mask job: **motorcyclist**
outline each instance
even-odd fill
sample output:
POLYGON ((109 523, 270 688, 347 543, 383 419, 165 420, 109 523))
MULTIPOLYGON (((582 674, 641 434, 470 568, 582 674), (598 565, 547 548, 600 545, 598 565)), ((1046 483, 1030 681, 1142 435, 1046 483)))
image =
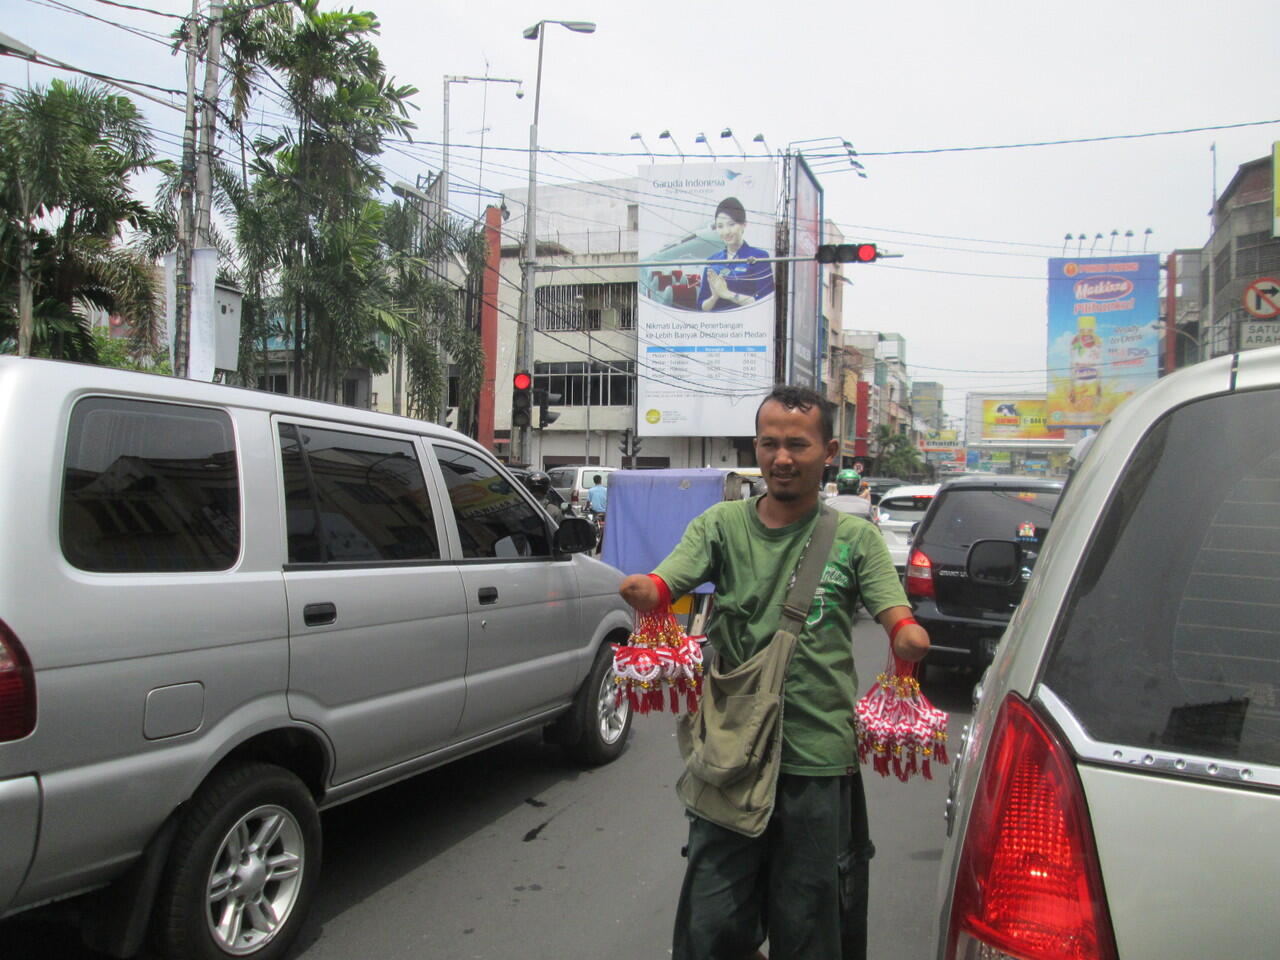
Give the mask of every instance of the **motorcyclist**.
POLYGON ((837 493, 843 495, 856 495, 860 494, 861 477, 858 471, 854 469, 843 469, 838 472, 836 479, 837 493))
POLYGON ((551 485, 549 475, 539 471, 534 471, 528 475, 525 482, 527 487, 541 503, 558 525, 563 519, 563 513, 559 506, 552 502, 550 495, 551 485))

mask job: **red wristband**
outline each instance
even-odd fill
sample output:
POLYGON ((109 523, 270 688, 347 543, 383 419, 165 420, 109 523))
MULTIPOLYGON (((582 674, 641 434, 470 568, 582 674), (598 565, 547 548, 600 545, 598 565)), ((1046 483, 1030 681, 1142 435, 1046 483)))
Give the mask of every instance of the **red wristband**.
POLYGON ((890 642, 892 642, 901 628, 908 624, 918 625, 918 622, 912 617, 908 616, 903 618, 896 622, 890 630, 889 635, 890 642))
POLYGON ((646 576, 655 584, 659 594, 659 606, 670 606, 671 602, 671 594, 668 586, 662 578, 655 574, 651 573, 646 576))

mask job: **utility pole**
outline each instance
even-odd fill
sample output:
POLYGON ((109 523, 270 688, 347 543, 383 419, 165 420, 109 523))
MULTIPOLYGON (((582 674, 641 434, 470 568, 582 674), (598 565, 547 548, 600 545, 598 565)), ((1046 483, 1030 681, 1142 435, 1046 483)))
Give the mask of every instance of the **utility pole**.
POLYGON ((195 81, 198 58, 195 43, 195 35, 198 23, 198 0, 193 0, 191 16, 186 25, 187 65, 187 94, 185 114, 175 261, 174 350, 174 375, 186 378, 188 371, 188 354, 190 327, 191 287, 194 215, 193 198, 196 157, 195 81))
POLYGON ((196 199, 195 239, 197 246, 213 247, 211 223, 212 189, 212 166, 215 147, 216 120, 219 86, 220 58, 223 7, 219 0, 212 0, 209 12, 210 21, 206 50, 206 63, 202 102, 202 121, 200 135, 200 147, 196 172, 196 199))

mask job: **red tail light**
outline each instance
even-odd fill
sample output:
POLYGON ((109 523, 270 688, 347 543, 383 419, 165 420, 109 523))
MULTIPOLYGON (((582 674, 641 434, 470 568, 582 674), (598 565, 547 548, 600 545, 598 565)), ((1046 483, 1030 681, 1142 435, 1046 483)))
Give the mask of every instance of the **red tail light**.
POLYGON ((579 490, 575 487, 571 491, 570 503, 574 505, 579 504, 579 490))
POLYGON ((905 583, 906 591, 909 597, 928 598, 935 596, 935 588, 931 561, 923 552, 917 549, 912 551, 907 564, 905 583))
POLYGON ((35 727, 36 713, 36 701, 34 675, 26 653, 16 636, 4 622, 0 620, 0 742, 20 739, 30 734, 35 727))
POLYGON ((1090 822, 1080 783, 1066 749, 1023 700, 1011 694, 1001 706, 977 789, 957 873, 948 938, 947 960, 1116 960, 1117 955, 1090 822))

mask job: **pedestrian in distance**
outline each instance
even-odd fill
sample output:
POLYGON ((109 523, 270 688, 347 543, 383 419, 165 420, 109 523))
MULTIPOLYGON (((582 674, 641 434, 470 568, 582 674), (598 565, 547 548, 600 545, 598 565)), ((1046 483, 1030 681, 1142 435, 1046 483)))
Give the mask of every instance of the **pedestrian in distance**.
MULTIPOLYGON (((883 627, 894 652, 907 661, 919 661, 929 650, 929 636, 915 621, 883 539, 875 527, 861 518, 841 513, 819 583, 785 677, 781 763, 772 812, 762 834, 753 838, 690 814, 686 870, 675 918, 672 960, 741 960, 752 957, 767 938, 771 960, 850 960, 865 957, 867 889, 871 845, 858 763, 854 715, 858 688, 850 637, 856 605, 861 602, 883 627)), ((619 592, 637 611, 652 610, 666 594, 677 598, 706 580, 715 582, 715 615, 708 627, 708 639, 727 668, 743 663, 769 642, 779 623, 790 577, 818 523, 822 469, 837 453, 830 406, 815 391, 779 385, 757 408, 755 450, 768 490, 762 497, 717 503, 691 522, 679 544, 652 574, 625 578, 619 592)))
POLYGON ((594 514, 605 514, 607 504, 607 489, 600 474, 594 474, 593 479, 593 484, 588 490, 588 502, 589 510, 594 514))

